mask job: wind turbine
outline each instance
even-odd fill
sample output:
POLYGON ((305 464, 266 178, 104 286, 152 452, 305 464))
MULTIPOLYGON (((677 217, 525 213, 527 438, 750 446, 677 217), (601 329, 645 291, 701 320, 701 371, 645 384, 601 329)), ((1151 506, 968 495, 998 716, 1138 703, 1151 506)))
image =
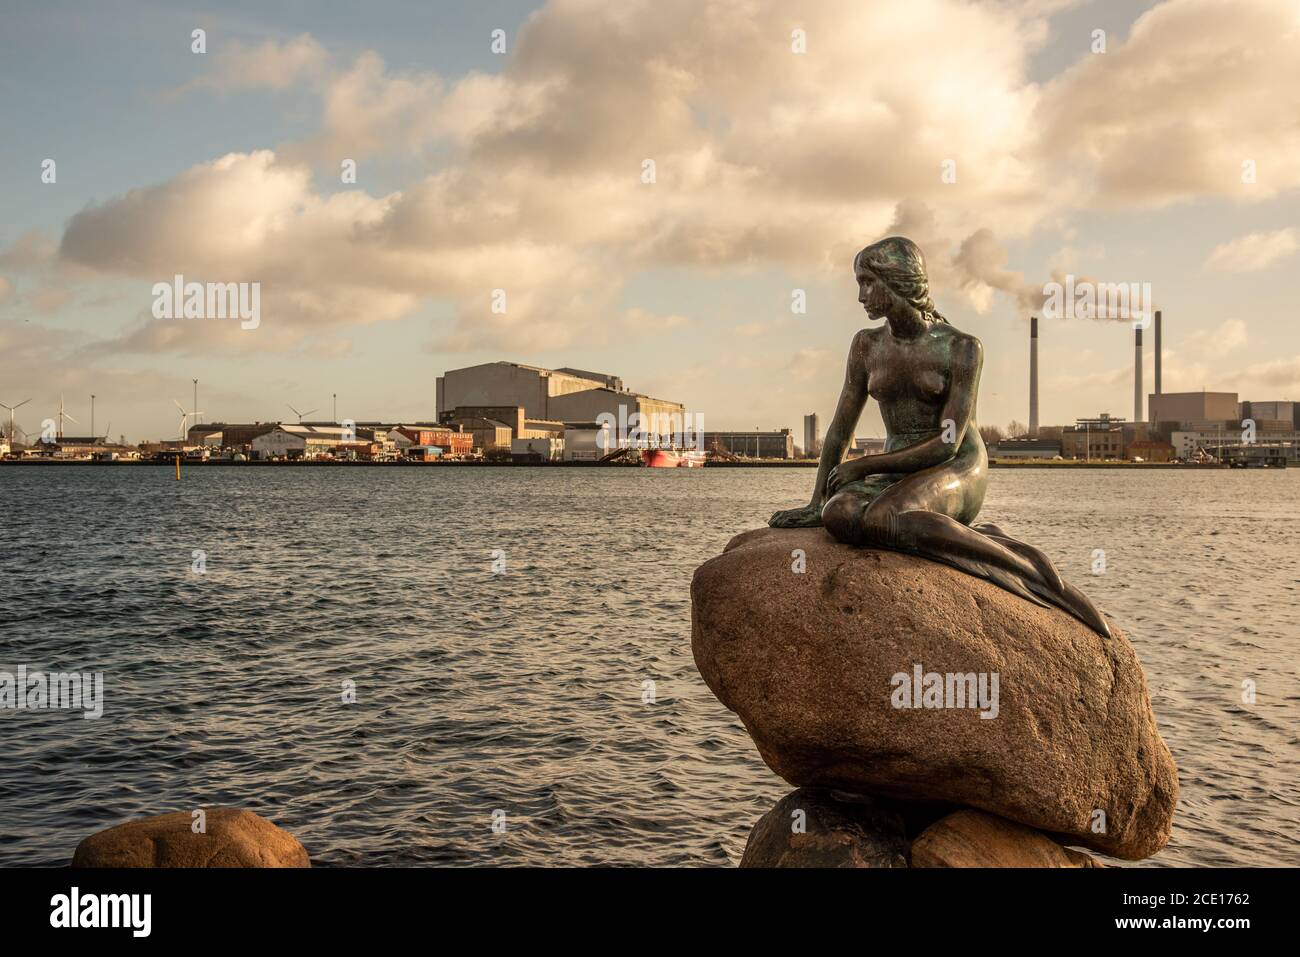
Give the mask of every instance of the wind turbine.
POLYGON ((186 423, 191 416, 197 416, 203 414, 197 410, 186 412, 178 401, 172 400, 181 414, 179 429, 180 429, 179 439, 184 442, 186 435, 186 423))
POLYGON ((8 437, 11 446, 15 439, 14 424, 14 413, 17 408, 28 403, 32 399, 29 399, 12 406, 0 402, 0 406, 8 410, 10 420, 8 437))
POLYGON ((81 424, 71 414, 65 412, 63 396, 60 396, 59 417, 57 439, 61 441, 64 433, 63 423, 65 418, 71 421, 75 424, 81 424))
POLYGON ((298 416, 298 424, 302 425, 302 420, 305 415, 309 415, 319 410, 316 409, 310 410, 302 413, 291 405, 287 404, 290 409, 298 416))

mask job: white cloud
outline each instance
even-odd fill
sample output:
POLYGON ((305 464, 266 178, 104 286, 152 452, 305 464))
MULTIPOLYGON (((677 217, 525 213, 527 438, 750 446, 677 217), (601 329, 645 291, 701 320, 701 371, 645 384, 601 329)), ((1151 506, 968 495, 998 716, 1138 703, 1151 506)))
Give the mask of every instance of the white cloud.
POLYGON ((1284 397, 1288 396, 1292 398, 1300 397, 1300 355, 1250 365, 1236 374, 1235 379, 1253 393, 1262 385, 1268 386, 1284 397))
POLYGON ((623 326, 630 330, 639 329, 652 332, 659 332, 679 328, 690 324, 692 320, 686 316, 678 314, 662 314, 654 313, 639 307, 633 307, 626 310, 623 315, 623 326))
POLYGON ((1045 86, 1032 125, 1041 133, 1036 149, 1057 193, 1081 205, 1091 201, 1125 206, 1158 205, 1212 195, 1259 201, 1300 185, 1300 126, 1292 120, 1300 111, 1300 37, 1294 4, 1288 0, 1180 0, 1158 4, 1137 19, 1127 39, 1103 54, 1088 54, 1045 86), (1255 182, 1243 181, 1244 162, 1253 162, 1255 182))
POLYGON ((796 382, 812 380, 826 381, 828 375, 833 382, 835 374, 839 371, 840 359, 829 351, 805 346, 796 351, 786 365, 786 372, 789 378, 796 382))
POLYGON ((0 251, 0 266, 28 271, 44 267, 53 263, 57 256, 57 244, 38 231, 28 231, 12 244, 0 251))
POLYGON ((1291 227, 1268 232, 1257 232, 1248 234, 1216 246, 1206 261, 1207 268, 1231 272, 1245 272, 1261 270, 1300 249, 1300 240, 1297 229, 1291 227))
POLYGON ((1226 320, 1214 329, 1195 331, 1183 337, 1180 347, 1189 353, 1207 360, 1212 360, 1228 352, 1244 346, 1248 340, 1247 324, 1244 320, 1232 318, 1226 320))
POLYGON ((383 60, 373 52, 368 51, 360 55, 349 70, 333 77, 324 93, 322 133, 308 143, 288 148, 285 158, 314 160, 337 164, 344 158, 358 160, 382 152, 392 153, 413 152, 436 137, 439 127, 436 106, 444 95, 444 82, 433 74, 388 75, 383 60))
MULTIPOLYGON (((1156 6, 1104 55, 1089 54, 1042 89, 1027 78, 1027 60, 1046 37, 1045 20, 1030 4, 827 0, 792 18, 777 0, 632 0, 619 4, 555 0, 528 17, 500 74, 472 73, 454 81, 429 72, 393 72, 371 51, 330 75, 325 52, 312 37, 229 50, 196 86, 276 89, 323 71, 321 131, 272 152, 233 153, 76 214, 62 236, 62 261, 154 282, 171 276, 263 282, 266 323, 257 347, 292 349, 336 326, 402 318, 432 300, 453 305, 433 339, 437 349, 558 348, 621 321, 618 302, 624 282, 640 270, 665 266, 704 271, 777 267, 815 277, 846 270, 855 250, 890 231, 910 235, 926 248, 936 287, 957 291, 982 312, 1004 294, 1021 310, 1041 305, 1042 283, 1012 268, 1002 242, 1100 201, 1155 201, 1210 195, 1260 198, 1300 184, 1300 130, 1277 119, 1300 113, 1296 29, 1277 0, 1193 0, 1156 6), (340 158, 421 157, 431 165, 426 175, 399 191, 374 196, 361 187, 327 194, 313 182, 313 163, 336 183, 340 158), (1236 174, 1242 155, 1258 158, 1261 181, 1247 191, 1236 174), (792 27, 807 30, 808 53, 790 51, 792 27), (506 290, 507 312, 491 312, 492 289, 506 290), (655 162, 656 182, 640 179, 647 158, 655 162), (955 161, 956 182, 942 181, 944 161, 955 161)), ((147 324, 124 337, 123 348, 196 348, 186 332, 147 324)))
POLYGON ((204 324, 157 320, 129 332, 119 347, 150 350, 195 349, 222 343, 250 349, 286 348, 333 326, 386 321, 409 315, 426 296, 457 302, 459 322, 441 346, 468 349, 485 342, 510 340, 518 346, 567 343, 581 323, 607 309, 618 287, 587 258, 560 243, 547 244, 490 227, 475 239, 440 232, 446 224, 421 218, 418 205, 411 223, 401 193, 375 198, 357 189, 326 196, 314 191, 308 167, 278 163, 270 150, 232 155, 195 167, 167 183, 138 190, 73 216, 60 244, 63 257, 82 266, 141 279, 139 308, 148 309, 150 286, 180 273, 190 281, 261 282, 263 322, 255 334, 236 334, 204 324), (504 315, 491 312, 492 289, 505 288, 508 306, 504 315))
POLYGON ((195 90, 212 90, 220 93, 256 90, 283 90, 301 81, 322 78, 329 59, 327 51, 311 36, 305 33, 284 42, 269 40, 254 46, 248 46, 237 40, 212 51, 201 59, 212 64, 212 69, 168 93, 170 98, 176 98, 195 90))

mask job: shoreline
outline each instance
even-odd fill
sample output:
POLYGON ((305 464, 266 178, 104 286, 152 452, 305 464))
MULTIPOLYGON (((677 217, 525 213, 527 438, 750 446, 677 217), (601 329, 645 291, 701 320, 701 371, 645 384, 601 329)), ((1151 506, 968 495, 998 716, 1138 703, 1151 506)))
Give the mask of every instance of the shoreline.
MULTIPOLYGON (((332 467, 431 468, 465 467, 536 468, 605 468, 640 469, 644 466, 583 461, 546 461, 491 462, 471 460, 420 462, 331 461, 311 459, 295 461, 182 461, 182 470, 194 467, 332 467)), ((1277 468, 1249 469, 1236 469, 1221 463, 1203 464, 1111 461, 1089 462, 1071 461, 989 461, 989 469, 1148 469, 1174 471, 1229 470, 1238 471, 1285 471, 1277 468)), ((156 466, 172 469, 175 465, 172 461, 64 459, 32 458, 0 461, 0 466, 75 466, 122 467, 156 466)), ((702 468, 817 468, 819 463, 811 460, 761 460, 738 462, 706 462, 702 468)))

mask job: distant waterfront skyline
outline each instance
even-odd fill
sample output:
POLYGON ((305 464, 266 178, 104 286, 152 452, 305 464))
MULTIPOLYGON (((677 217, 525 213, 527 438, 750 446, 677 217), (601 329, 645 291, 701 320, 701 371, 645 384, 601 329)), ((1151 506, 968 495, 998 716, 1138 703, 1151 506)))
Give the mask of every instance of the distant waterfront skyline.
MULTIPOLYGON (((939 310, 986 345, 979 422, 1028 422, 1028 319, 1042 304, 1045 284, 1073 277, 1148 285, 1164 317, 1164 391, 1233 390, 1245 401, 1300 398, 1300 335, 1289 312, 1300 291, 1300 56, 1300 11, 1286 0, 1007 4, 826 2, 797 14, 760 2, 747 17, 728 4, 665 1, 628 4, 492 2, 442 9, 417 4, 379 19, 344 5, 303 13, 238 2, 217 7, 161 5, 130 21, 91 3, 8 5, 0 38, 0 196, 0 402, 18 404, 17 424, 34 433, 61 403, 89 431, 93 392, 96 425, 133 440, 171 437, 198 378, 203 421, 287 418, 289 405, 362 420, 432 420, 435 378, 447 369, 498 360, 598 370, 703 415, 710 429, 789 428, 801 438, 804 414, 832 417, 846 345, 864 323, 850 266, 855 249, 891 232, 911 236, 927 251, 939 310), (153 287, 181 275, 198 282, 257 286, 259 322, 157 317, 153 287)), ((1051 426, 1103 412, 1132 416, 1133 334, 1128 322, 1039 315, 1040 423, 1051 426)), ((857 433, 884 434, 873 407, 857 433)), ((1147 337, 1143 379, 1151 392, 1154 353, 1147 337)))

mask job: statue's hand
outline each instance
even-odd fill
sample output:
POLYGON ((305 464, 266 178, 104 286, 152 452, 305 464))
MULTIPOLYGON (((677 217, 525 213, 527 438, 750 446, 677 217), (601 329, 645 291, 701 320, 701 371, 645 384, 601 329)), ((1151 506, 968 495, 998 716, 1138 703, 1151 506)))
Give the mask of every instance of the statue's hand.
POLYGON ((821 514, 822 505, 818 502, 814 502, 800 508, 778 511, 769 520, 769 527, 779 528, 818 527, 822 525, 821 514))
POLYGON ((843 485, 862 480, 870 475, 868 457, 864 456, 860 458, 842 462, 833 468, 827 478, 827 495, 833 494, 843 485))

